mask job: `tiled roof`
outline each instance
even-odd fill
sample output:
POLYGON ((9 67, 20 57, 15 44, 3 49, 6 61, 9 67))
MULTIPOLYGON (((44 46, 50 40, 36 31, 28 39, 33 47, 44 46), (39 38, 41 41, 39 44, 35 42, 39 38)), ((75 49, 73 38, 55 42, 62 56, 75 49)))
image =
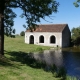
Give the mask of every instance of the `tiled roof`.
MULTIPOLYGON (((44 25, 39 25, 36 29, 36 30, 32 32, 62 32, 63 30, 68 24, 46 24, 44 25)), ((30 32, 30 30, 25 31, 28 32, 30 32)))

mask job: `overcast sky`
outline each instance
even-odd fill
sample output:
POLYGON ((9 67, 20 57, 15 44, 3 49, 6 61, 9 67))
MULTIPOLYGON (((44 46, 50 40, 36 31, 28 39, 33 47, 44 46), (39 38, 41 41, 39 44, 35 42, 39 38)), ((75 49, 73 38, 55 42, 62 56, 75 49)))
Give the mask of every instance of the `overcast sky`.
MULTIPOLYGON (((78 8, 76 8, 73 4, 73 2, 76 0, 57 0, 60 4, 58 8, 58 12, 56 14, 52 13, 54 14, 50 15, 55 17, 51 17, 54 19, 52 21, 51 19, 47 17, 45 19, 48 21, 50 22, 46 22, 46 21, 41 19, 41 24, 68 24, 70 29, 70 30, 74 27, 79 27, 80 25, 80 7, 78 8), (51 22, 53 23, 50 23, 51 22)), ((13 9, 14 11, 17 15, 18 16, 14 19, 15 23, 14 21, 14 27, 16 30, 16 34, 20 34, 21 31, 25 31, 24 27, 23 29, 23 24, 25 24, 25 19, 24 18, 20 18, 20 14, 22 13, 21 9, 13 9)))

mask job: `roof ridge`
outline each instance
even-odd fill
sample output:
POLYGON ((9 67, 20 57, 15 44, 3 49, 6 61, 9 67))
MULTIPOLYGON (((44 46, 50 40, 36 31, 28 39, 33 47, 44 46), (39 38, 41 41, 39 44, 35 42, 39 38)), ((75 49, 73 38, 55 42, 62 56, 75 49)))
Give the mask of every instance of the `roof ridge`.
POLYGON ((67 25, 67 23, 63 23, 65 24, 37 24, 40 25, 67 25))

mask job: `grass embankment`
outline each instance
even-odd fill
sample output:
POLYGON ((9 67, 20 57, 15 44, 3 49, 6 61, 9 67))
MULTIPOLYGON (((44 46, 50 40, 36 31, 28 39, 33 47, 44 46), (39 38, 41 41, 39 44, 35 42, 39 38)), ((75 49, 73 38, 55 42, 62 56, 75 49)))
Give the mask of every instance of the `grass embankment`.
POLYGON ((25 44, 24 41, 24 37, 18 36, 15 38, 13 38, 5 37, 5 41, 4 48, 5 49, 4 52, 5 53, 4 57, 0 57, 0 80, 61 80, 58 78, 53 77, 53 74, 50 72, 46 72, 48 71, 42 70, 44 69, 40 67, 43 67, 39 64, 35 64, 34 61, 34 59, 30 59, 28 55, 30 51, 31 52, 35 52, 41 50, 49 49, 51 47, 41 46, 29 44, 25 44))
POLYGON ((20 36, 15 37, 17 38, 13 38, 5 37, 5 50, 10 51, 18 51, 19 52, 20 51, 28 53, 29 52, 34 52, 39 51, 39 48, 42 48, 43 50, 47 49, 51 49, 49 48, 51 47, 41 46, 30 44, 25 44, 24 39, 24 37, 20 36))
POLYGON ((34 52, 38 50, 37 48, 39 47, 39 48, 41 47, 43 49, 49 49, 49 47, 40 46, 29 44, 29 45, 24 43, 24 37, 19 37, 13 38, 5 37, 5 43, 4 45, 5 49, 4 53, 5 51, 5 55, 4 55, 5 57, 0 58, 0 80, 59 80, 55 78, 54 78, 51 72, 47 72, 40 68, 33 67, 29 64, 25 63, 28 62, 27 59, 25 59, 26 54, 30 52, 34 52))

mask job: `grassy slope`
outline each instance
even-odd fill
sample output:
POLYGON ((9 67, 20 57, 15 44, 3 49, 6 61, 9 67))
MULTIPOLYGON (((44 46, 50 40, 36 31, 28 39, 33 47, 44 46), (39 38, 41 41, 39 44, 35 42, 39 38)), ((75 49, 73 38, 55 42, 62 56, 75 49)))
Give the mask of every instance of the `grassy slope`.
MULTIPOLYGON (((25 63, 21 63, 23 62, 21 59, 25 60, 24 59, 22 55, 22 57, 20 56, 19 58, 19 54, 21 55, 20 51, 23 52, 25 53, 23 54, 28 54, 26 53, 36 51, 36 48, 41 46, 31 45, 29 45, 24 43, 24 38, 22 37, 11 38, 5 37, 5 54, 6 58, 2 57, 0 61, 0 80, 59 80, 55 78, 54 78, 51 72, 47 72, 42 69, 39 69, 31 67, 25 63), (9 59, 6 59, 7 58, 9 59)), ((49 47, 41 47, 44 49, 49 49, 49 47)))
POLYGON ((36 51, 36 48, 40 47, 44 49, 49 49, 50 47, 39 46, 37 45, 29 44, 25 44, 24 41, 24 37, 18 36, 15 38, 13 38, 5 37, 5 50, 12 51, 19 51, 28 52, 32 52, 36 51))
MULTIPOLYGON (((0 80, 61 80, 57 78, 54 78, 51 72, 47 72, 40 68, 34 68, 30 66, 30 63, 29 66, 26 62, 28 61, 24 61, 27 59, 25 59, 25 55, 27 55, 27 53, 32 52, 38 51, 38 49, 36 48, 48 49, 51 47, 40 46, 29 44, 25 44, 24 41, 24 37, 18 36, 15 38, 13 38, 5 37, 5 42, 4 46, 5 52, 4 50, 5 54, 4 57, 1 57, 0 55, 0 80)), ((68 77, 68 79, 66 80, 74 80, 72 79, 68 77)), ((77 79, 73 79, 75 80, 77 79)))

